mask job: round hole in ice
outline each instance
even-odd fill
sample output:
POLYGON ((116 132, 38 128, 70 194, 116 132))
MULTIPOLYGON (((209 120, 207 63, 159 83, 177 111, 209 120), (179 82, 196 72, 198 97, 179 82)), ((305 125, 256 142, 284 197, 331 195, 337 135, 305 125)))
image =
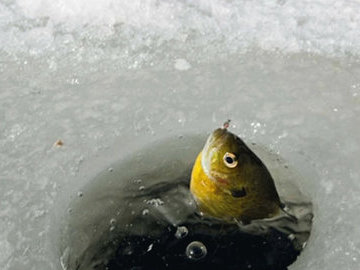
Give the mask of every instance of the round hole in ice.
POLYGON ((81 189, 86 196, 70 202, 68 208, 72 209, 72 213, 66 212, 60 235, 61 263, 64 269, 130 269, 134 267, 147 267, 161 269, 165 267, 180 266, 185 269, 192 263, 198 264, 199 269, 209 264, 219 266, 228 264, 237 265, 244 269, 250 265, 254 269, 258 268, 285 267, 295 261, 309 238, 313 218, 311 202, 299 191, 294 183, 300 181, 298 175, 279 157, 256 144, 251 146, 268 167, 273 176, 281 198, 286 206, 283 214, 270 219, 253 221, 249 224, 227 223, 198 215, 196 207, 188 187, 192 165, 195 158, 205 140, 204 136, 186 135, 180 141, 177 136, 154 143, 131 156, 111 165, 112 171, 105 169, 81 189), (147 188, 139 190, 139 183, 147 188))

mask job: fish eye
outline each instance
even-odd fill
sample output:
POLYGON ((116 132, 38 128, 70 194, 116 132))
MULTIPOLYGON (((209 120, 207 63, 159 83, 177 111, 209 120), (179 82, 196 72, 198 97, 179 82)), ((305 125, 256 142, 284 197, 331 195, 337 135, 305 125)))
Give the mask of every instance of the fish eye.
POLYGON ((226 152, 223 158, 223 160, 226 166, 230 168, 235 168, 237 166, 238 162, 236 156, 232 153, 226 152))

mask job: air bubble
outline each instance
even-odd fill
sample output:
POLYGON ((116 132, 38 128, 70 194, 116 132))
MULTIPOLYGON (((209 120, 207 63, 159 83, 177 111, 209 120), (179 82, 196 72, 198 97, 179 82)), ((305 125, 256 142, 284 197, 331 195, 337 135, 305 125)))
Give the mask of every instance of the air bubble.
POLYGON ((296 238, 294 234, 289 234, 288 237, 289 240, 292 241, 296 238))
POLYGON ((134 251, 132 246, 128 246, 123 250, 123 254, 126 255, 132 255, 134 251))
POLYGON ((110 219, 110 225, 114 225, 116 223, 116 219, 115 218, 111 218, 113 219, 110 219))
POLYGON ((194 241, 189 244, 186 249, 186 255, 189 259, 194 260, 199 260, 204 258, 207 254, 207 249, 205 245, 201 242, 197 241, 194 241))
POLYGON ((145 202, 149 205, 152 205, 156 207, 163 205, 165 203, 159 198, 154 198, 149 200, 148 200, 145 202))
POLYGON ((83 192, 79 191, 78 193, 77 191, 77 196, 79 197, 83 197, 83 192))
POLYGON ((153 243, 149 245, 147 251, 148 252, 150 252, 151 251, 153 247, 153 243))
POLYGON ((135 179, 134 182, 136 184, 140 184, 142 181, 142 179, 135 179))
POLYGON ((175 232, 175 237, 178 239, 184 238, 188 235, 188 231, 187 227, 183 226, 179 226, 177 229, 176 234, 175 232))
POLYGON ((307 243, 306 240, 302 245, 302 249, 304 249, 306 247, 307 243))

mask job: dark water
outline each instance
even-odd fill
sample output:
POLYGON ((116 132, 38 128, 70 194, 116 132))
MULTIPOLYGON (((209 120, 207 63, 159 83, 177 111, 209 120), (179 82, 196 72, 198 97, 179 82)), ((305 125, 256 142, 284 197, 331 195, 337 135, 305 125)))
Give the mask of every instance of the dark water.
POLYGON ((282 270, 294 262, 306 243, 310 234, 313 214, 310 201, 297 190, 295 183, 302 180, 280 158, 257 147, 255 151, 265 162, 273 176, 281 198, 289 214, 285 213, 271 219, 254 221, 247 225, 225 223, 218 220, 201 217, 198 213, 188 187, 193 162, 204 142, 203 136, 186 136, 182 138, 173 138, 159 142, 126 158, 102 172, 78 193, 78 197, 71 203, 62 223, 59 255, 63 269, 106 269, 110 270, 121 269, 211 269, 215 268, 234 269, 282 270))

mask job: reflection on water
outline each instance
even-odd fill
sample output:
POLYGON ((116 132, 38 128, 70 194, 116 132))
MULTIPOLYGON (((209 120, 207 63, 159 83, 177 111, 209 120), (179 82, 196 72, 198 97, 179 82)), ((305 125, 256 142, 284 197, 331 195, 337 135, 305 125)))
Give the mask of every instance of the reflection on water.
POLYGON ((312 204, 296 187, 296 182, 302 179, 277 156, 255 145, 251 146, 268 167, 274 178, 280 196, 286 207, 282 214, 271 219, 254 221, 249 224, 233 223, 224 223, 218 220, 202 217, 197 213, 195 204, 188 188, 192 164, 204 141, 203 136, 184 136, 170 139, 157 143, 106 169, 87 185, 71 203, 61 225, 61 240, 59 240, 59 255, 62 267, 67 270, 82 269, 202 269, 213 267, 226 267, 226 269, 284 269, 295 260, 305 245, 309 237, 312 223, 312 204))

